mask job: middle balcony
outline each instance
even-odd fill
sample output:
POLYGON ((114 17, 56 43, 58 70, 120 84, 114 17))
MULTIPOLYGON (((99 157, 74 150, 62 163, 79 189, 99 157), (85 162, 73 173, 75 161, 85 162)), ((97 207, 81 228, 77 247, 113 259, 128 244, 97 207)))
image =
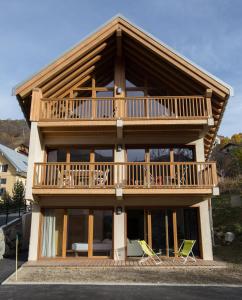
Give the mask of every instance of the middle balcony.
POLYGON ((47 195, 51 194, 62 195, 68 194, 72 195, 91 194, 110 194, 117 195, 117 189, 123 194, 182 194, 207 195, 213 193, 213 188, 217 185, 216 166, 215 162, 175 162, 135 163, 137 162, 127 163, 106 162, 104 163, 36 163, 34 170, 33 195, 47 195))

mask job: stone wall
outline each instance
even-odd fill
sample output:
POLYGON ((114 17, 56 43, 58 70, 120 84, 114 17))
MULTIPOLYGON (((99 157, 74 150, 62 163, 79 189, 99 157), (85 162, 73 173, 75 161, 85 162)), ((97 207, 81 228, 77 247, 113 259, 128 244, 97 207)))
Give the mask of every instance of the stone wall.
POLYGON ((19 240, 19 250, 26 250, 28 249, 29 239, 30 225, 31 221, 31 214, 29 213, 24 215, 20 218, 13 221, 4 226, 0 227, 0 260, 4 257, 10 257, 15 255, 16 241, 16 234, 18 234, 19 240))

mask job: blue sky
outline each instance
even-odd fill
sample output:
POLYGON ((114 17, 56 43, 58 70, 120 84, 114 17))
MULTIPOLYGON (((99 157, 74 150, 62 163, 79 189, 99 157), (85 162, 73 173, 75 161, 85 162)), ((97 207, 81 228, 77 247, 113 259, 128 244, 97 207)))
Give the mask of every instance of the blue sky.
POLYGON ((220 129, 220 134, 227 135, 242 131, 242 0, 171 0, 167 1, 159 0, 70 0, 66 1, 62 0, 0 0, 0 118, 24 118, 15 97, 11 96, 12 87, 30 76, 59 56, 113 16, 119 13, 127 18, 208 71, 234 87, 235 96, 230 98, 220 129))

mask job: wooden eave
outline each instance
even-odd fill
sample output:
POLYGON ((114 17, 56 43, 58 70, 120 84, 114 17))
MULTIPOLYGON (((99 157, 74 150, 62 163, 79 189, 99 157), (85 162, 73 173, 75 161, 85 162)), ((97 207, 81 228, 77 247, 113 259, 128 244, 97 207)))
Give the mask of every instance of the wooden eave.
MULTIPOLYGON (((211 127, 205 139, 206 155, 208 157, 212 147, 230 92, 229 87, 223 84, 164 45, 122 17, 118 16, 109 22, 96 32, 80 43, 72 49, 28 80, 16 87, 15 92, 26 118, 28 121, 30 106, 30 99, 32 90, 37 87, 42 89, 47 97, 56 96, 60 97, 68 88, 77 85, 79 82, 84 83, 90 79, 90 74, 94 72, 101 73, 106 64, 111 64, 114 59, 111 52, 115 53, 116 47, 114 40, 117 30, 122 30, 124 55, 127 60, 133 61, 136 67, 149 73, 154 79, 174 88, 182 94, 186 94, 187 91, 200 91, 208 89, 212 89, 212 102, 215 126, 211 127), (148 69, 149 54, 156 63, 148 69), (136 51, 139 51, 139 56, 135 55, 136 51), (162 77, 162 70, 165 75, 162 77)), ((130 76, 135 72, 132 68, 127 68, 127 73, 130 76)), ((108 80, 111 74, 107 74, 108 80)), ((135 79, 139 82, 139 77, 135 79)))

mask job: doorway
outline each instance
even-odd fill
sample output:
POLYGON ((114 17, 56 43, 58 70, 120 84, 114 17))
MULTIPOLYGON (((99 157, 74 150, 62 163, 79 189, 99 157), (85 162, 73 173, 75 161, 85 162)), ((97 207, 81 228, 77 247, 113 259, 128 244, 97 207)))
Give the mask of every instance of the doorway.
POLYGON ((127 211, 127 257, 135 257, 142 256, 143 253, 141 248, 138 242, 140 240, 144 240, 145 238, 145 223, 146 225, 145 218, 144 209, 131 209, 127 211))

